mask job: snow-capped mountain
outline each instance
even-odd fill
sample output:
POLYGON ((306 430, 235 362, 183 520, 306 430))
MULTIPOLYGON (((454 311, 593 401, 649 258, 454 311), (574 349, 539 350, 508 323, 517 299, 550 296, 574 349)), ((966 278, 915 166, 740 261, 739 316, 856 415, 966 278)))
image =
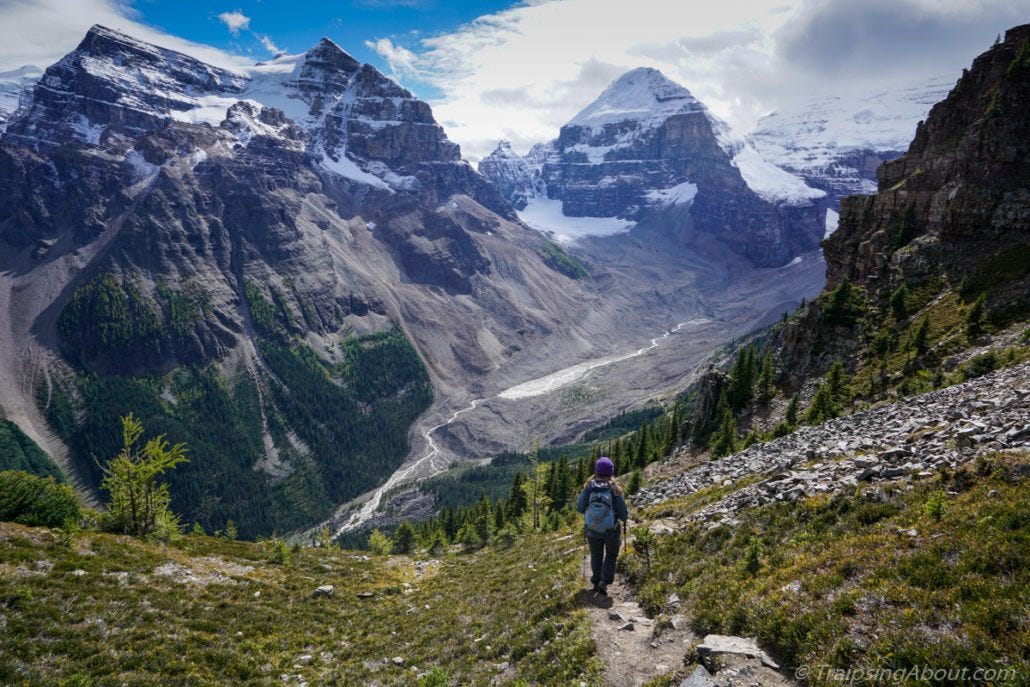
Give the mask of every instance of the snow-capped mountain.
POLYGON ((764 158, 801 177, 810 185, 827 191, 835 208, 841 198, 853 194, 870 194, 876 191, 876 169, 884 161, 896 158, 906 150, 915 132, 917 123, 925 118, 933 104, 943 99, 954 85, 953 77, 937 77, 926 82, 898 89, 846 96, 822 96, 788 109, 777 111, 762 118, 748 139, 764 158))
POLYGON ((35 86, 30 109, 8 123, 7 139, 39 149, 51 149, 68 141, 113 153, 127 154, 144 133, 167 125, 167 121, 208 126, 233 135, 219 144, 244 145, 257 134, 299 147, 322 168, 349 182, 357 182, 383 192, 405 191, 442 198, 455 192, 466 193, 508 217, 511 211, 495 189, 475 173, 433 118, 429 106, 367 64, 363 65, 327 38, 305 53, 283 56, 238 72, 211 66, 189 56, 148 44, 102 26, 93 26, 78 48, 47 70, 35 86), (264 108, 278 110, 295 127, 290 132, 269 127, 259 116, 264 108), (226 126, 220 127, 237 103, 226 126))
POLYGON ((0 133, 6 128, 7 122, 17 109, 23 96, 29 93, 33 84, 37 81, 42 74, 42 70, 35 66, 28 65, 17 69, 0 73, 0 133))
POLYGON ((514 206, 517 210, 522 210, 536 193, 539 163, 534 164, 533 159, 523 157, 514 152, 509 141, 501 140, 495 150, 479 162, 478 171, 496 184, 502 193, 514 206))
POLYGON ((625 73, 564 126, 555 142, 535 147, 522 166, 512 161, 506 150, 505 178, 497 178, 491 165, 479 170, 507 188, 544 190, 531 196, 519 216, 532 226, 567 236, 616 233, 674 211, 685 215, 694 229, 714 234, 758 265, 780 265, 817 246, 825 231, 825 193, 764 160, 754 148, 685 89, 654 69, 642 68, 625 73))

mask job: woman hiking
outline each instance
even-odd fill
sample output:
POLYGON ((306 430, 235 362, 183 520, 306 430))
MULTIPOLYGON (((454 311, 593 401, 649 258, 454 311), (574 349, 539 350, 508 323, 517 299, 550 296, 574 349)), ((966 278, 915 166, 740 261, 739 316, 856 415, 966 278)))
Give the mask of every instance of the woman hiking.
POLYGON ((585 533, 590 549, 592 591, 607 596, 607 586, 613 582, 620 543, 619 520, 625 525, 628 519, 628 511, 621 489, 614 479, 614 465, 608 457, 600 457, 595 465, 594 476, 586 483, 578 499, 577 510, 585 516, 585 533))

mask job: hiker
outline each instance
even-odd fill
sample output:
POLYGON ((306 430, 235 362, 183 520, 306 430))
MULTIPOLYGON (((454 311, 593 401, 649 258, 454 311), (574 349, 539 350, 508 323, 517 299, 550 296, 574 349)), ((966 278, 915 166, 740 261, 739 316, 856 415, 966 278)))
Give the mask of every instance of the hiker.
POLYGON ((585 516, 585 535, 589 544, 591 564, 591 582, 594 592, 607 596, 607 586, 613 582, 620 543, 619 520, 624 526, 628 519, 628 511, 621 489, 614 479, 614 465, 608 457, 600 457, 595 465, 595 474, 585 485, 578 499, 577 510, 585 516))

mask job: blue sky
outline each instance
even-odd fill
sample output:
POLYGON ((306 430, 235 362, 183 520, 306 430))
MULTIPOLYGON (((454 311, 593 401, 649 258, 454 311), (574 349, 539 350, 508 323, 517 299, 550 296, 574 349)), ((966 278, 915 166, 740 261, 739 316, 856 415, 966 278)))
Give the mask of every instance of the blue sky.
MULTIPOLYGON (((306 50, 326 35, 363 62, 370 62, 388 72, 389 66, 384 58, 364 43, 387 36, 396 42, 416 42, 424 38, 449 32, 477 18, 519 4, 510 0, 451 1, 447 0, 341 0, 316 2, 291 0, 238 0, 234 2, 211 2, 207 0, 138 0, 131 4, 138 20, 160 30, 186 39, 220 48, 231 53, 254 56, 255 61, 269 57, 272 44, 285 52, 297 53, 306 50)), ((430 85, 422 83, 411 83, 426 97, 432 97, 430 85)))

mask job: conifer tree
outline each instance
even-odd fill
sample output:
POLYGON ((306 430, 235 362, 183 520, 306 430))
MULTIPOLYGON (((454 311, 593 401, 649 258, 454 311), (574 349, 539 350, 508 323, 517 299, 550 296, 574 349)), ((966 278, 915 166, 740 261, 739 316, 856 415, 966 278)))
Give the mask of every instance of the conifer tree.
POLYGON ((907 318, 907 300, 909 293, 907 285, 903 283, 900 287, 893 292, 889 300, 889 305, 896 321, 900 323, 907 318))
POLYGON ((163 473, 186 461, 186 445, 181 443, 171 447, 162 435, 148 440, 141 450, 135 447, 144 430, 141 422, 130 414, 122 418, 123 447, 121 452, 105 466, 101 487, 111 495, 108 507, 113 524, 118 531, 137 536, 148 536, 163 530, 178 530, 177 518, 170 511, 171 497, 166 483, 157 482, 163 473))
POLYGON ((796 427, 798 423, 798 416, 800 405, 799 397, 796 393, 792 398, 785 412, 785 421, 789 427, 796 427))
POLYGON ((525 477, 522 472, 516 472, 509 493, 507 501, 507 518, 509 521, 518 522, 527 510, 528 506, 528 501, 525 486, 525 477))
POLYGON ((758 401, 763 407, 770 401, 773 395, 773 387, 775 368, 771 351, 765 354, 762 361, 762 368, 757 385, 758 391, 758 401))
POLYGON ((645 420, 641 425, 638 435, 638 441, 635 452, 633 466, 641 468, 647 466, 647 458, 650 447, 650 442, 648 430, 648 425, 645 420))
POLYGON ((393 536, 393 552, 400 554, 409 554, 414 550, 416 536, 415 529, 409 521, 405 518, 398 526, 393 536))
POLYGON ((713 456, 719 457, 731 454, 736 451, 738 446, 737 433, 737 423, 732 413, 729 408, 724 408, 722 414, 718 428, 712 435, 709 443, 713 456))
POLYGON ((986 294, 981 294, 976 300, 968 312, 965 319, 965 330, 967 338, 971 341, 977 339, 983 335, 986 322, 986 294))
POLYGON ((928 316, 924 316, 920 323, 919 327, 911 339, 911 348, 915 350, 917 354, 922 355, 927 351, 930 325, 928 316))

